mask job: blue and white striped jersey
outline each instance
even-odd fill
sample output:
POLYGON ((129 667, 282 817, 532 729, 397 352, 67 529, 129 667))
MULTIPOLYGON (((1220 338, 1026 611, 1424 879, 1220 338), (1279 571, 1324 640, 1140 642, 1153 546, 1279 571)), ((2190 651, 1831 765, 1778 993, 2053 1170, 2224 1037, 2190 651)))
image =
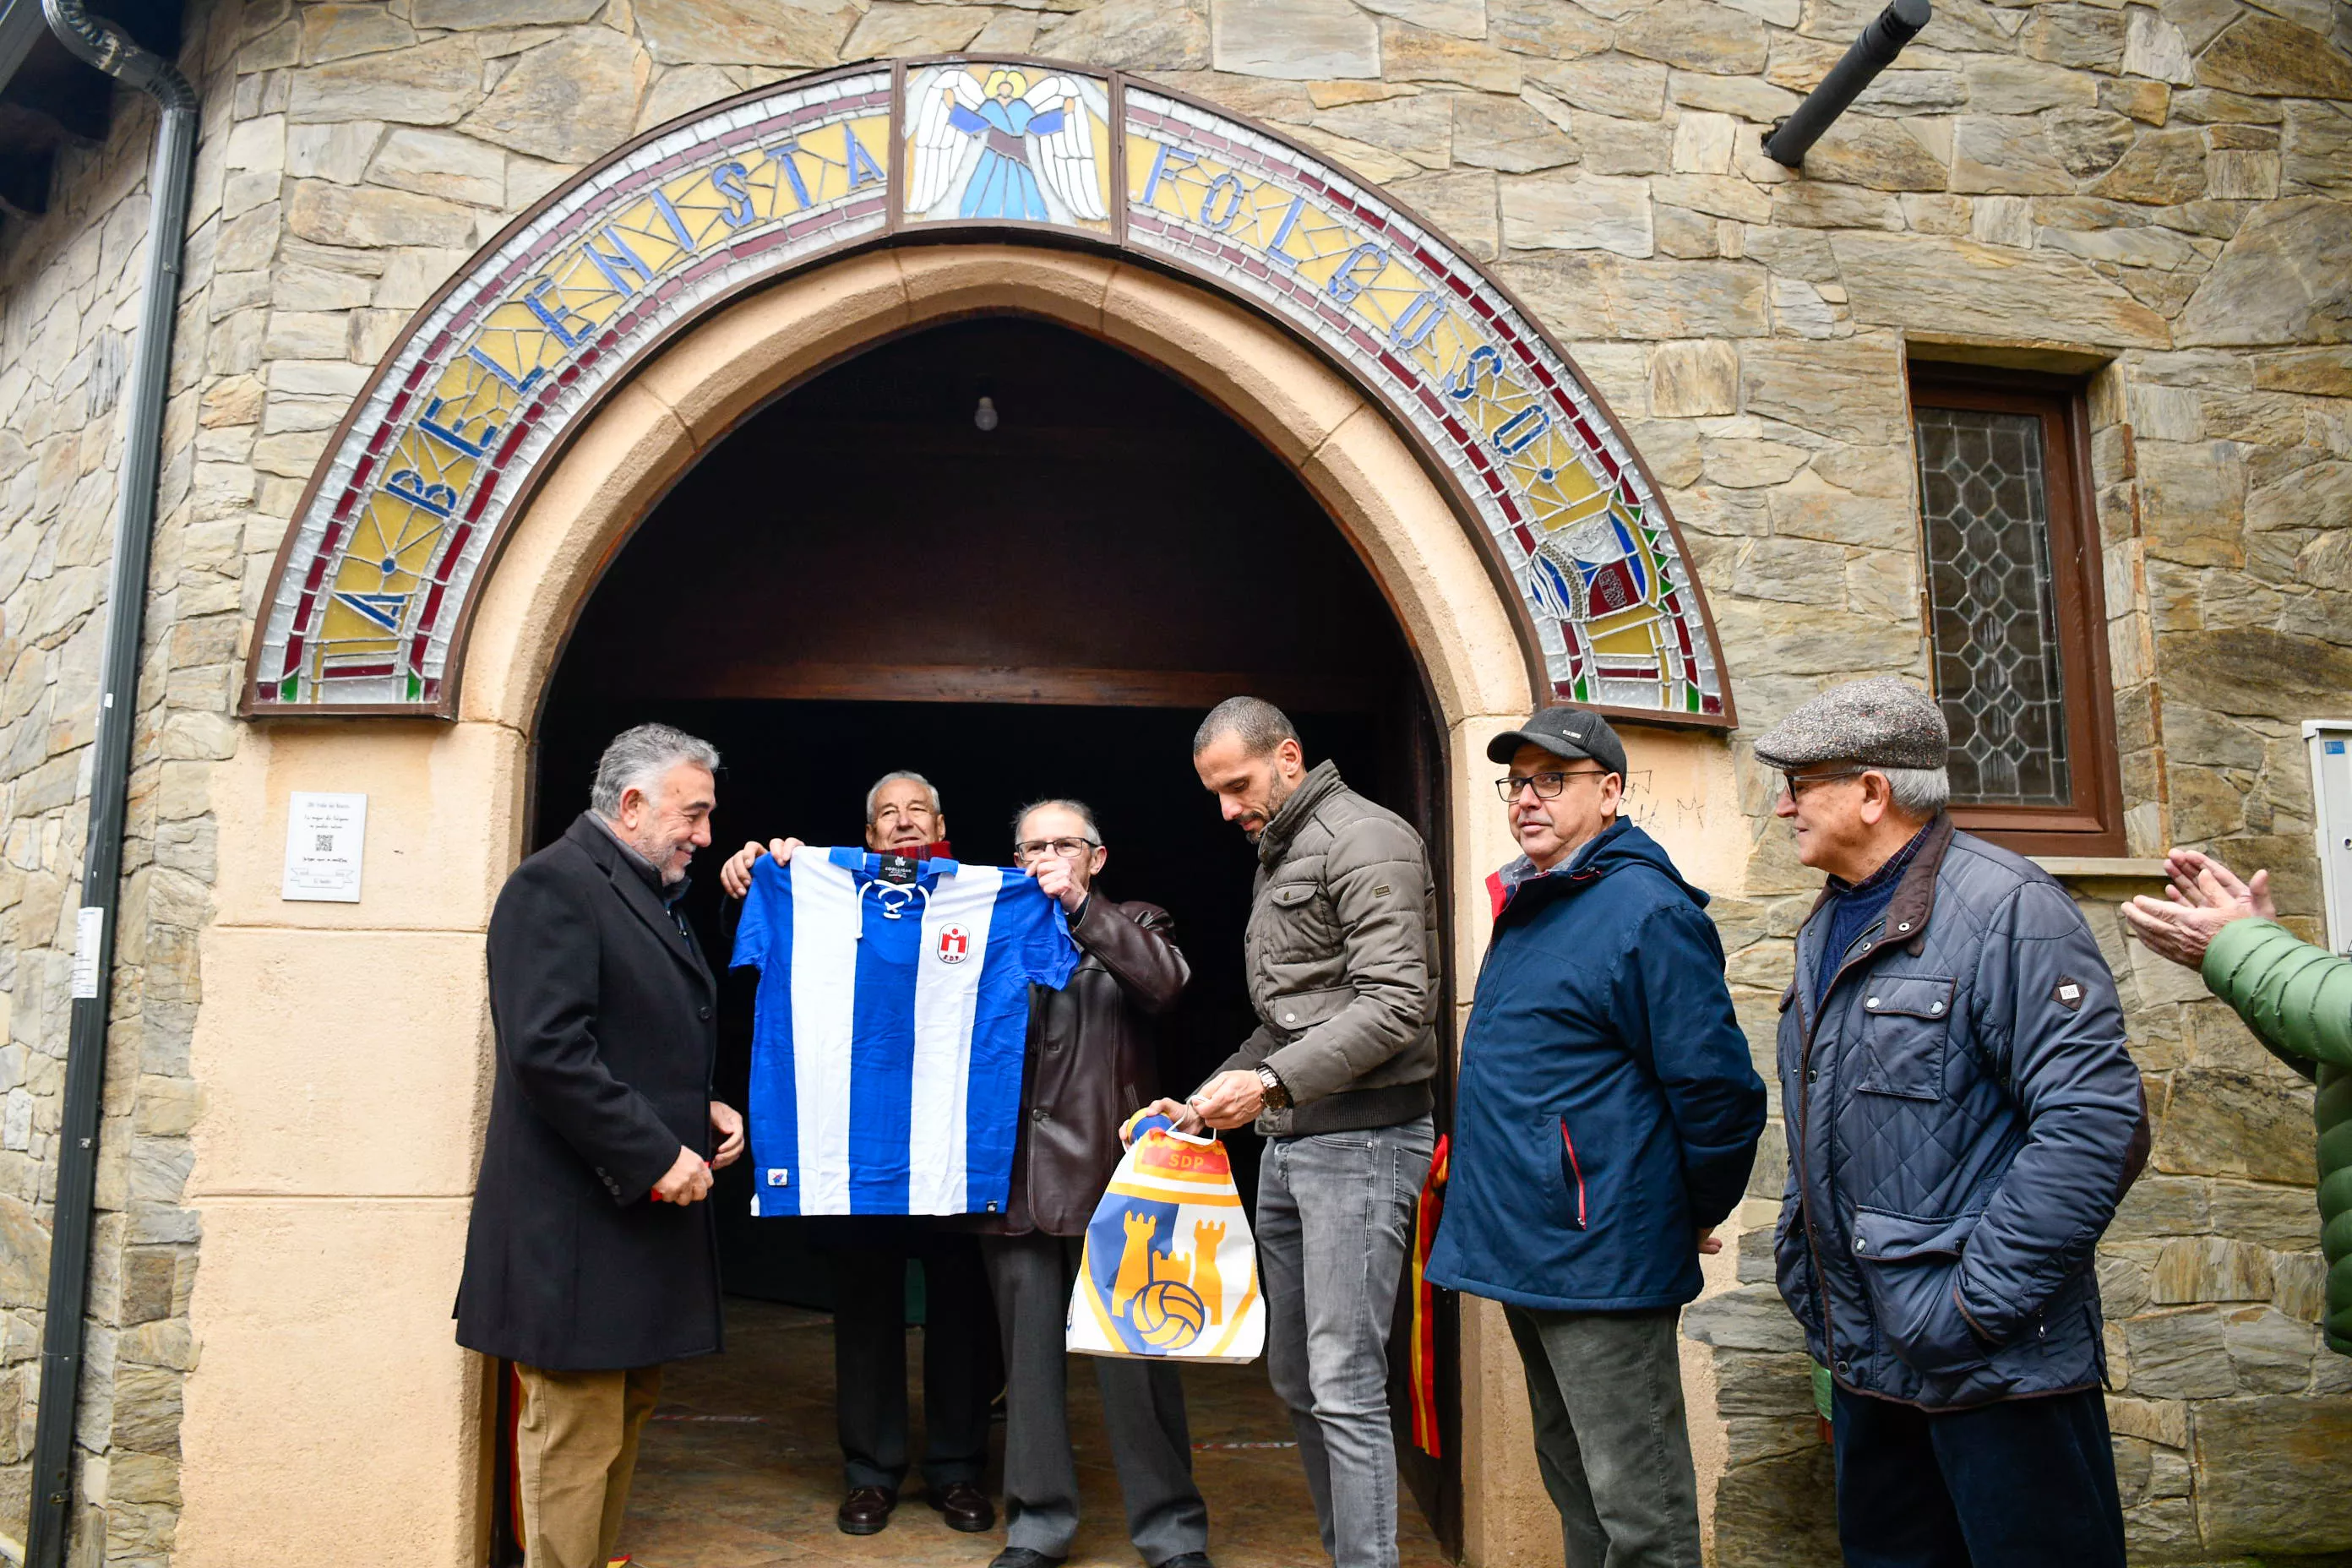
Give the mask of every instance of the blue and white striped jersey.
POLYGON ((755 1215, 938 1215, 1003 1211, 1020 1113, 1030 984, 1061 988, 1079 961, 1060 905, 1021 873, 935 858, 921 862, 912 885, 880 880, 881 857, 856 848, 801 848, 785 867, 764 858, 756 864, 731 962, 759 969, 748 1113, 755 1215))

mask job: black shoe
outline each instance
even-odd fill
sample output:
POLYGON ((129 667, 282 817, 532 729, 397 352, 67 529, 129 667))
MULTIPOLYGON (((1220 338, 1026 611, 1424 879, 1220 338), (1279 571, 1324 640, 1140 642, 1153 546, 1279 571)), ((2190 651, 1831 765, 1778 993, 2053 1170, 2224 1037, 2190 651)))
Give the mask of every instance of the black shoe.
POLYGON ((1061 1568, 1067 1559, 1049 1556, 1028 1548, 1008 1547, 992 1559, 989 1568, 1061 1568))
POLYGON ((841 1532, 860 1536, 876 1534, 886 1529, 898 1498, 894 1489, 878 1486, 862 1486, 852 1489, 837 1510, 836 1521, 841 1532))
POLYGON ((950 1528, 963 1532, 982 1532, 992 1529, 996 1520, 995 1510, 989 1497, 971 1482, 960 1481, 929 1489, 929 1505, 941 1513, 950 1528))
POLYGON ((1166 1560, 1156 1568, 1214 1568, 1206 1552, 1189 1552, 1166 1560))

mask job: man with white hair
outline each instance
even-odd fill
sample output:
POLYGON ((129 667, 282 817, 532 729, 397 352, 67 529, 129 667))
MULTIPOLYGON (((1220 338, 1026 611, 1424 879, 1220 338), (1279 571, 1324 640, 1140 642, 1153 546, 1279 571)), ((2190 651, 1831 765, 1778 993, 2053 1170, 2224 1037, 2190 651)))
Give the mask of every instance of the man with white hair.
POLYGON ((1795 827, 1800 858, 1829 879, 1797 938, 1795 975, 1783 998, 1777 1053, 1790 1168, 1775 1247, 1780 1289, 1831 1378, 1839 1533, 1846 1562, 1891 1568, 2000 1563, 2005 1568, 2125 1568, 2125 1537, 2102 1389, 2105 1369, 2095 1248, 2148 1152, 2147 1110, 2111 973, 2083 916, 2062 887, 2025 858, 1956 829, 1947 810, 1948 729, 1934 699, 1898 679, 1885 677, 1839 686, 1806 703, 1754 742, 1757 758, 1784 775, 1774 811, 1795 827))
POLYGON ((713 1169, 731 1163, 745 1146, 742 1117, 709 1096, 716 1053, 716 981, 680 909, 692 854, 709 844, 718 752, 707 743, 662 724, 645 724, 617 736, 600 759, 588 812, 512 873, 497 900, 488 932, 488 988, 497 1047, 493 1096, 455 1316, 461 1346, 515 1363, 523 1392, 516 1449, 528 1568, 604 1568, 614 1558, 642 1426, 656 1399, 662 1363, 722 1347, 715 1232, 706 1198, 713 1169))
MULTIPOLYGON (((995 1507, 983 1488, 995 1355, 990 1291, 974 1236, 967 1229, 921 1217, 807 1217, 797 1222, 831 1260, 834 1288, 836 1420, 845 1468, 845 1497, 835 1514, 837 1529, 852 1536, 879 1533, 890 1522, 910 1460, 904 1302, 908 1262, 915 1259, 924 1268, 924 1447, 920 1462, 929 1502, 951 1529, 973 1534, 994 1527, 995 1507)), ((913 860, 952 858, 939 791, 922 773, 901 770, 884 774, 866 793, 864 838, 867 850, 913 860)), ((780 837, 764 846, 750 840, 721 868, 722 888, 738 900, 750 890, 753 866, 764 855, 788 865, 802 840, 780 837)))

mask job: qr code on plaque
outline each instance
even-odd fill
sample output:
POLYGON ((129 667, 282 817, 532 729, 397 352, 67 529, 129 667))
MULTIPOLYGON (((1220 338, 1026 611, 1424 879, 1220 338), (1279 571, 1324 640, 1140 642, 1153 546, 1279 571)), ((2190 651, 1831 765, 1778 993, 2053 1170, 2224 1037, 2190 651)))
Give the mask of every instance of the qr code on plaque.
POLYGON ((335 836, 328 831, 314 835, 314 852, 322 854, 331 853, 334 850, 335 836))

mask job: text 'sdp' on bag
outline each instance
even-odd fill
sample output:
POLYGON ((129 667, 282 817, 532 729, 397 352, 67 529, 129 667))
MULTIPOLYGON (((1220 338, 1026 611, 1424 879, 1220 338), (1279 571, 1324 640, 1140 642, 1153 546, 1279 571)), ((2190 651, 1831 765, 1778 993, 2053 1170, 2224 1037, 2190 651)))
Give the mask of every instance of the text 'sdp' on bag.
POLYGON ((1087 1227, 1083 1260, 1066 1319, 1066 1348, 1072 1352, 1110 1356, 1238 1363, 1254 1361, 1264 1348, 1265 1310, 1257 1281, 1254 1242, 1222 1142, 1177 1132, 1166 1117, 1139 1114, 1129 1121, 1133 1140, 1087 1227))

